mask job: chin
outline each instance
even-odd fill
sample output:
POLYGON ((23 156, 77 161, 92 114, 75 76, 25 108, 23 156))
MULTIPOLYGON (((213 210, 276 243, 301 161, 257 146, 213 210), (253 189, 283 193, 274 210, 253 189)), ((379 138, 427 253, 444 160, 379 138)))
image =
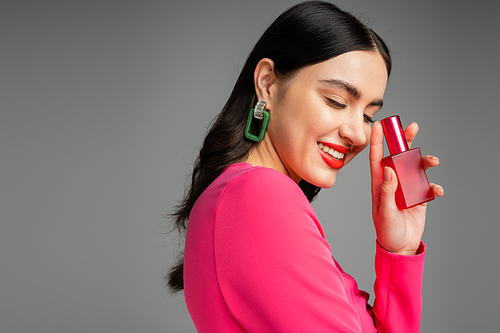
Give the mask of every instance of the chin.
POLYGON ((327 189, 333 187, 333 186, 335 183, 335 178, 334 180, 330 180, 329 182, 316 185, 317 186, 323 189, 327 189))
POLYGON ((336 181, 337 173, 336 171, 333 175, 330 173, 326 173, 321 177, 312 177, 310 180, 306 179, 305 180, 310 183, 314 185, 323 189, 327 189, 332 187, 335 183, 336 181))

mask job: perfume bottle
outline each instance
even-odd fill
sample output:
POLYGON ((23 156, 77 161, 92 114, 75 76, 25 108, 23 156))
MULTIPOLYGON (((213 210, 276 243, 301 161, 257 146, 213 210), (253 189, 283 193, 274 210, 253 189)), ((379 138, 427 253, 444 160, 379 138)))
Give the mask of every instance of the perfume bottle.
POLYGON ((434 195, 427 178, 421 156, 420 148, 415 148, 409 149, 405 138, 403 128, 399 116, 395 115, 384 119, 381 122, 389 151, 391 156, 384 157, 382 161, 384 165, 390 167, 395 171, 398 181, 398 186, 395 194, 396 198, 396 204, 400 210, 408 208, 435 199, 434 195))

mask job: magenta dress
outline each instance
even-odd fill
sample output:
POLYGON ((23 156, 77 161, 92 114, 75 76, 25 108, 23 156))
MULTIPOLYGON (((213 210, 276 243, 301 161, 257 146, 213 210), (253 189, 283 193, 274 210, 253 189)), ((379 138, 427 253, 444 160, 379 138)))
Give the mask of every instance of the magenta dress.
POLYGON ((338 263, 332 258, 331 249, 325 238, 323 229, 311 205, 297 184, 290 178, 276 170, 240 163, 229 166, 201 195, 192 209, 187 230, 184 263, 184 281, 186 305, 198 332, 255 332, 259 333, 330 332, 419 332, 421 316, 421 289, 426 245, 422 243, 416 256, 405 256, 388 253, 377 244, 375 259, 376 282, 374 287, 375 297, 373 308, 368 304, 368 293, 358 290, 356 281, 342 270, 338 263))

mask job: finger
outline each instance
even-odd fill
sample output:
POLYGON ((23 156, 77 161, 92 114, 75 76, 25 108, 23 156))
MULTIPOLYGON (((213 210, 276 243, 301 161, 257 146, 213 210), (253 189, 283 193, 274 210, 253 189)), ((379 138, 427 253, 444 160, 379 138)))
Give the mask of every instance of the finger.
POLYGON ((380 184, 381 184, 383 177, 383 168, 382 164, 383 152, 383 131, 380 122, 377 122, 373 125, 370 140, 370 144, 369 159, 370 163, 371 179, 373 203, 373 207, 378 207, 379 203, 380 184))
POLYGON ((392 168, 386 166, 383 170, 383 180, 380 187, 380 210, 388 212, 395 209, 395 193, 397 186, 397 178, 395 173, 392 168))
POLYGON ((374 172, 376 176, 382 176, 382 169, 381 162, 383 158, 384 151, 383 150, 383 131, 380 122, 377 122, 373 125, 370 140, 370 150, 369 155, 370 165, 372 173, 372 177, 374 172))
POLYGON ((427 155, 422 158, 422 160, 424 165, 424 169, 426 170, 432 167, 438 166, 440 162, 439 160, 436 156, 428 155, 427 155))
POLYGON ((408 126, 404 132, 406 141, 407 141, 408 147, 411 148, 412 143, 416 136, 419 130, 419 127, 417 123, 415 121, 408 126))
POLYGON ((444 195, 444 189, 443 187, 439 185, 434 183, 430 183, 430 185, 432 189, 435 196, 440 197, 444 195))

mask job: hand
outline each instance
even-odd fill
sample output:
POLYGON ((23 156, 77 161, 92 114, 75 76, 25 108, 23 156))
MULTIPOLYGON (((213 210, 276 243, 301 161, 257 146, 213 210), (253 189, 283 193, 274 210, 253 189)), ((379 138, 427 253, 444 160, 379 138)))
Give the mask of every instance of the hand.
MULTIPOLYGON (((369 156, 372 182, 371 181, 372 199, 372 213, 378 241, 379 245, 389 252, 407 255, 414 255, 419 247, 425 224, 425 219, 427 202, 404 210, 399 210, 395 201, 395 193, 397 186, 397 178, 395 172, 389 167, 385 167, 382 162, 383 154, 383 132, 381 124, 378 122, 373 125, 370 142, 370 152, 369 156)), ((418 126, 415 122, 408 126, 404 132, 409 147, 410 147, 418 131, 418 126)), ((427 155, 422 158, 425 169, 436 166, 440 163, 437 157, 427 155)), ((439 197, 444 194, 443 188, 437 184, 431 183, 431 187, 435 196, 439 197)))

